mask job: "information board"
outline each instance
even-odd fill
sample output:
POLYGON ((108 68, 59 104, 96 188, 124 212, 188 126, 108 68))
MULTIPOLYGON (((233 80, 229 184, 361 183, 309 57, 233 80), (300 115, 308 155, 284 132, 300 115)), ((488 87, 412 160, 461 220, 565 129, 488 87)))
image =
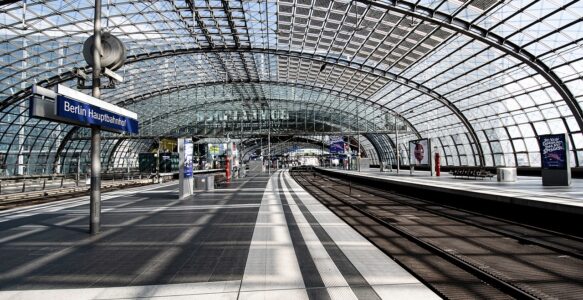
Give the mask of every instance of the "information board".
POLYGON ((193 176, 193 141, 189 139, 188 139, 184 141, 184 178, 188 178, 193 176))
POLYGON ((543 169, 567 169, 567 147, 564 133, 555 135, 543 135, 539 136, 539 143, 541 155, 541 165, 543 169))

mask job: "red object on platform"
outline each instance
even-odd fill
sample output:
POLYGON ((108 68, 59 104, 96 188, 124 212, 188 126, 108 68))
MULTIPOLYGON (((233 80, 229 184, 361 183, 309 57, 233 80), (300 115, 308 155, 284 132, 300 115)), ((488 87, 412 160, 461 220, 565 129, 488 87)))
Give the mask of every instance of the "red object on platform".
POLYGON ((440 176, 440 157, 439 153, 435 153, 435 170, 436 176, 440 176))
POLYGON ((226 178, 227 182, 230 182, 230 176, 231 178, 230 169, 230 161, 228 157, 226 159, 226 167, 225 165, 226 171, 226 178))

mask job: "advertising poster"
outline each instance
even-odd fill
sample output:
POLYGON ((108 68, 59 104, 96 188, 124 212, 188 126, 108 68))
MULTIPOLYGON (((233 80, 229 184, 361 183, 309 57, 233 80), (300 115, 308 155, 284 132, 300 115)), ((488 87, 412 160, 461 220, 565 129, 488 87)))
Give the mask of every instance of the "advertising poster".
POLYGON ((184 143, 184 178, 188 178, 193 176, 193 144, 192 140, 185 140, 184 143))
POLYGON ((429 149, 429 143, 428 139, 420 139, 422 140, 410 141, 409 146, 411 165, 421 166, 424 165, 429 165, 430 154, 429 149))
POLYGON ((344 152, 344 141, 342 137, 331 137, 330 140, 329 152, 335 154, 345 153, 344 152))
POLYGON ((209 142, 208 146, 207 159, 210 161, 214 160, 212 159, 217 159, 222 155, 226 154, 227 149, 230 149, 228 145, 223 143, 221 144, 210 144, 209 142))
POLYGON ((539 136, 539 143, 541 154, 541 165, 543 169, 567 169, 567 150, 565 136, 564 134, 558 134, 556 135, 543 135, 539 136))
POLYGON ((208 144, 209 150, 209 154, 214 155, 219 155, 220 151, 220 149, 219 145, 215 144, 208 144))

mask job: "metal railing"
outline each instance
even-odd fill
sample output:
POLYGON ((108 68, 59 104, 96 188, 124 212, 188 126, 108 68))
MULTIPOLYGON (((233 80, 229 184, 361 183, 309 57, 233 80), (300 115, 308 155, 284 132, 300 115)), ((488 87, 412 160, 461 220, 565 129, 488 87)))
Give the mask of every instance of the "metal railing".
MULTIPOLYGON (((91 175, 89 168, 78 167, 76 172, 44 174, 33 174, 31 175, 24 171, 22 175, 0 176, 0 195, 4 195, 40 191, 46 191, 55 189, 70 188, 89 187, 91 175)), ((101 181, 102 185, 108 185, 115 182, 153 178, 155 174, 139 172, 138 168, 130 168, 124 167, 122 168, 110 168, 105 172, 101 174, 101 181)), ((5 169, 0 169, 0 174, 5 175, 6 173, 5 169)), ((22 171, 30 169, 30 165, 26 165, 28 168, 22 171)))

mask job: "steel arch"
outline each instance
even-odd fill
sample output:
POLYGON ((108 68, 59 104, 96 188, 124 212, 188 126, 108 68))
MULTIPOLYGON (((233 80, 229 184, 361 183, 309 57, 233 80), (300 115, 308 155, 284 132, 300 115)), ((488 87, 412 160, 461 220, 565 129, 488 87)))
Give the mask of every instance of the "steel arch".
MULTIPOLYGON (((404 1, 390 0, 386 0, 381 3, 369 0, 354 0, 354 1, 368 5, 411 16, 446 28, 467 36, 484 43, 512 56, 533 69, 547 80, 563 99, 570 109, 578 124, 580 129, 583 130, 583 111, 574 96, 555 72, 535 55, 526 50, 522 47, 491 31, 464 20, 433 9, 404 1)), ((484 155, 480 154, 481 160, 484 155)), ((478 152, 482 153, 481 148, 478 152)))
POLYGON ((285 56, 332 64, 378 76, 408 87, 421 93, 425 94, 441 103, 446 107, 461 121, 463 125, 472 137, 480 155, 480 164, 484 166, 483 152, 476 133, 471 124, 464 114, 450 101, 445 97, 430 88, 399 75, 391 72, 363 64, 340 58, 328 57, 328 56, 288 50, 278 50, 262 48, 244 47, 235 47, 227 48, 223 47, 221 48, 198 48, 178 49, 135 55, 131 57, 131 62, 136 62, 159 58, 160 57, 181 55, 212 52, 217 53, 239 52, 250 53, 270 54, 280 56, 285 56))

